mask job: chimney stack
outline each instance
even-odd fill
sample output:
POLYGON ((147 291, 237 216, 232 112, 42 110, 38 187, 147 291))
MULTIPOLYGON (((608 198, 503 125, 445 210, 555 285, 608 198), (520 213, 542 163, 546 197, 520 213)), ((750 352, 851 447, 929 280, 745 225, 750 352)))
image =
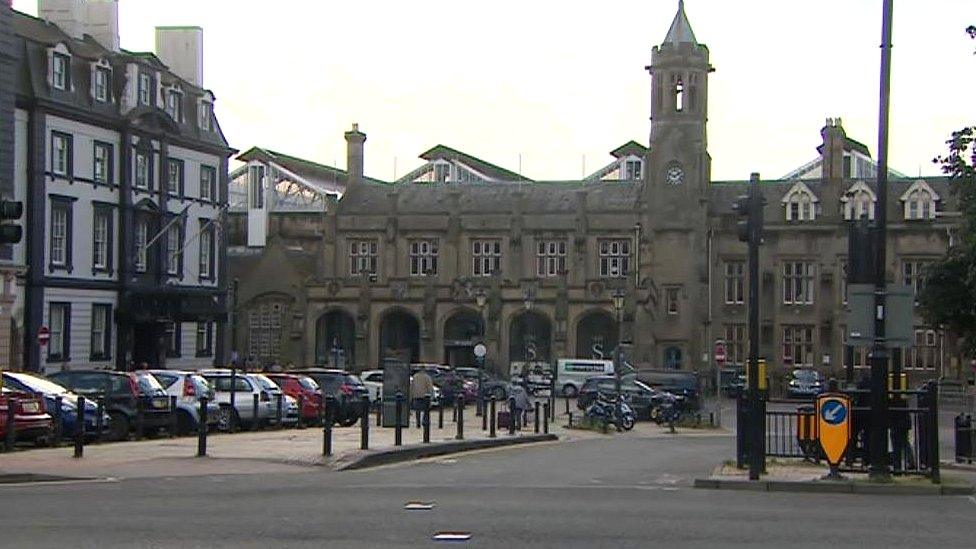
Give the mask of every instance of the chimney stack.
POLYGON ((169 67, 172 72, 194 85, 203 87, 203 31, 201 27, 195 26, 164 26, 155 28, 155 35, 156 53, 160 60, 169 67))
POLYGON ((56 25, 63 31, 70 36, 77 39, 81 39, 84 33, 85 7, 83 0, 38 0, 38 13, 41 18, 56 25))
POLYGON ((344 133, 347 144, 347 167, 348 177, 347 186, 349 186, 362 181, 364 168, 364 143, 366 139, 366 135, 359 131, 358 123, 353 123, 352 130, 344 133))
POLYGON ((56 25, 73 38, 82 39, 85 34, 90 35, 103 46, 113 51, 119 51, 118 10, 117 0, 38 0, 38 12, 40 17, 56 25))
POLYGON ((841 119, 827 118, 825 127, 821 131, 823 142, 819 149, 822 159, 822 177, 824 181, 838 181, 845 179, 844 168, 844 150, 846 142, 846 134, 842 126, 841 119))

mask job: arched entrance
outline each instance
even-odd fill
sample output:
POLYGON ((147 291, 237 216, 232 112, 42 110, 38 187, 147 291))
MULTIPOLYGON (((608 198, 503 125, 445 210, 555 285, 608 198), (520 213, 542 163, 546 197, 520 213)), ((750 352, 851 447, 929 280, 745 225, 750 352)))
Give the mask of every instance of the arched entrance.
POLYGON ((481 314, 470 310, 460 310, 451 315, 444 323, 444 357, 445 363, 455 367, 470 367, 475 366, 475 358, 473 352, 473 346, 483 337, 484 327, 481 314))
POLYGON ((524 366, 536 363, 548 367, 551 356, 551 323, 545 315, 532 311, 526 311, 512 320, 509 333, 509 355, 512 372, 521 371, 524 366))
POLYGON ((395 357, 410 363, 419 362, 420 337, 419 322, 413 314, 401 309, 396 309, 387 313, 381 321, 379 335, 379 343, 378 364, 382 364, 383 359, 395 357))
POLYGON ((609 312, 599 310, 586 313, 577 323, 576 340, 576 358, 611 359, 613 351, 617 345, 619 332, 618 325, 609 312))
POLYGON ((681 369, 683 360, 682 355, 682 349, 677 346, 670 346, 665 348, 664 353, 664 367, 667 369, 681 369))
POLYGON ((320 316, 316 323, 316 342, 315 365, 328 365, 335 368, 348 368, 355 363, 355 321, 349 313, 341 310, 334 310, 320 316))

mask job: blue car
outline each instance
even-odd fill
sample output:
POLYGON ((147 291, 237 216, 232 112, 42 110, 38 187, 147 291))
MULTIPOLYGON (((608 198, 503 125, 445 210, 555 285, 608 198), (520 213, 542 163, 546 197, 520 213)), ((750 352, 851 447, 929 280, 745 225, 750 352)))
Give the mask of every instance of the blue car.
MULTIPOLYGON (((69 438, 74 435, 77 419, 77 402, 78 396, 70 392, 64 387, 39 376, 20 372, 3 372, 3 385, 13 389, 33 394, 43 395, 46 409, 53 419, 57 417, 56 410, 57 402, 56 397, 61 396, 61 429, 62 437, 69 438)), ((98 434, 97 405, 90 400, 86 400, 84 417, 86 422, 84 426, 86 437, 93 437, 98 434)), ((103 412, 101 425, 103 435, 109 431, 110 416, 103 412)))

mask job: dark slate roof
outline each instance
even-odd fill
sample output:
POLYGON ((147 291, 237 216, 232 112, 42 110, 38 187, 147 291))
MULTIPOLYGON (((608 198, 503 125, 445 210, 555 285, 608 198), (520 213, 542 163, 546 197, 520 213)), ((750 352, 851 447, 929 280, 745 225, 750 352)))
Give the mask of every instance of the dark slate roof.
MULTIPOLYGON (((856 151, 861 153, 870 158, 871 156, 869 149, 866 145, 849 137, 845 137, 844 150, 849 151, 856 151)), ((818 153, 823 154, 824 145, 822 144, 817 147, 818 153)))
MULTIPOLYGON (((272 161, 301 176, 321 180, 333 180, 346 182, 348 178, 348 172, 344 170, 331 166, 318 163, 271 150, 255 146, 238 155, 235 159, 244 162, 252 160, 272 161)), ((370 183, 388 185, 388 183, 377 179, 366 177, 365 180, 370 183)))
POLYGON ((610 152, 611 155, 618 159, 630 155, 642 157, 650 150, 648 148, 640 144, 635 141, 631 140, 610 152))
POLYGON ((490 163, 476 157, 444 145, 439 144, 421 154, 419 158, 429 161, 441 159, 458 161, 469 166, 493 179, 505 181, 531 181, 531 179, 519 174, 490 163))
POLYGON ((510 213, 520 210, 526 215, 550 213, 571 213, 576 211, 579 193, 585 194, 587 210, 591 212, 606 211, 635 212, 642 185, 637 182, 616 182, 550 181, 519 184, 503 184, 478 182, 462 184, 397 185, 393 187, 365 183, 350 186, 339 202, 339 214, 380 214, 390 211, 390 193, 395 194, 398 213, 429 214, 445 214, 451 212, 455 192, 459 210, 465 213, 510 213))

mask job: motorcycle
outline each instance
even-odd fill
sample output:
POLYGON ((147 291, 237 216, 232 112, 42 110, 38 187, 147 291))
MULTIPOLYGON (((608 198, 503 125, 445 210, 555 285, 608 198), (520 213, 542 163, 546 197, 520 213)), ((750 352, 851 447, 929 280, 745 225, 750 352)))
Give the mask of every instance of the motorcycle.
POLYGON ((625 430, 631 430, 635 426, 636 420, 636 416, 633 410, 627 403, 625 399, 620 398, 619 403, 615 400, 600 393, 598 393, 597 397, 584 413, 585 417, 594 422, 610 424, 616 424, 625 430), (617 413, 618 403, 620 411, 619 422, 617 413))
POLYGON ((682 415, 680 397, 667 392, 661 392, 653 399, 650 412, 651 419, 658 425, 666 424, 673 428, 674 424, 680 421, 682 415))

